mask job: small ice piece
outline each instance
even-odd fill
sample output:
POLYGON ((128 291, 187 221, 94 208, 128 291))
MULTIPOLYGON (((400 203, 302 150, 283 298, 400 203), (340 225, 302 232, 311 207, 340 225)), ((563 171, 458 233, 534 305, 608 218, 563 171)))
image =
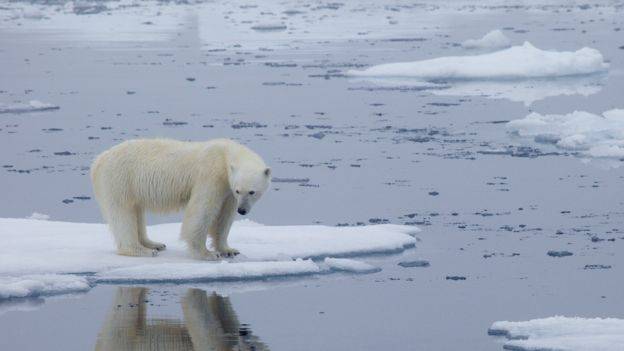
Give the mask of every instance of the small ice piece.
POLYGON ((258 24, 253 26, 252 25, 251 29, 261 32, 269 32, 282 31, 287 29, 287 26, 282 24, 258 24))
POLYGON ((555 257, 561 257, 572 256, 573 254, 572 252, 566 251, 565 250, 559 251, 551 250, 547 252, 548 256, 555 257))
POLYGON ((446 276, 446 280, 450 280, 455 281, 464 280, 468 279, 464 276, 446 276))
POLYGON ((586 47, 573 52, 569 51, 549 51, 536 48, 530 42, 526 42, 522 45, 486 54, 467 56, 450 56, 418 61, 381 64, 361 71, 357 70, 350 70, 346 73, 351 76, 374 77, 406 77, 423 79, 427 81, 444 80, 498 80, 559 77, 585 75, 607 71, 610 64, 605 62, 602 55, 598 50, 586 47))
POLYGON ((592 270, 607 269, 611 269, 612 267, 611 265, 595 264, 587 264, 589 265, 585 265, 584 268, 586 270, 592 270))
POLYGON ((535 142, 553 144, 559 148, 578 152, 589 157, 618 158, 624 157, 624 109, 614 109, 605 112, 601 115, 580 111, 576 111, 563 115, 551 114, 544 115, 534 112, 521 119, 511 121, 506 125, 510 133, 523 137, 532 137, 535 142))
POLYGON ((462 43, 462 47, 469 49, 497 49, 506 48, 511 46, 511 42, 509 38, 500 30, 496 29, 491 31, 479 39, 471 39, 467 40, 462 43))
POLYGON ((0 277, 0 300, 4 299, 30 297, 45 295, 49 295, 65 293, 86 291, 90 289, 90 285, 85 277, 74 275, 52 274, 43 274, 39 275, 28 275, 13 277, 0 277))
POLYGON ((323 261, 333 270, 338 271, 342 271, 356 273, 373 273, 381 271, 380 268, 361 261, 351 259, 341 258, 334 258, 328 257, 323 261))
POLYGON ((487 334, 504 336, 509 340, 505 342, 504 348, 509 350, 528 351, 621 351, 624 344, 624 319, 610 318, 587 318, 554 316, 547 318, 518 322, 501 321, 493 323, 487 334))
POLYGON ((398 263, 398 265, 405 268, 420 267, 428 267, 430 266, 430 262, 426 260, 414 260, 410 261, 402 261, 398 263))
POLYGON ((34 112, 40 112, 45 111, 58 110, 60 107, 52 104, 46 103, 36 100, 32 100, 27 103, 22 103, 8 104, 0 103, 0 114, 5 113, 11 113, 16 114, 34 112))
POLYGON ((49 220, 50 218, 50 216, 48 215, 36 212, 34 212, 26 219, 43 220, 49 220))

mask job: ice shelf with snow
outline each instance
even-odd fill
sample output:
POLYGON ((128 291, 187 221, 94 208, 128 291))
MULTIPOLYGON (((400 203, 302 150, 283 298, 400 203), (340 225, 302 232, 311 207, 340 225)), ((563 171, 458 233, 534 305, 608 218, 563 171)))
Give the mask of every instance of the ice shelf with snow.
POLYGON ((375 268, 363 262, 332 258, 324 263, 332 269, 323 269, 312 259, 379 253, 398 252, 415 245, 416 239, 411 235, 419 231, 417 227, 397 225, 376 225, 352 227, 333 227, 318 225, 286 226, 267 226, 248 221, 240 221, 235 223, 230 234, 230 244, 241 251, 241 255, 229 261, 196 261, 188 256, 183 243, 178 240, 180 223, 148 226, 148 235, 155 240, 166 243, 167 249, 155 257, 129 257, 116 255, 112 237, 104 224, 71 223, 32 219, 0 219, 0 237, 4 244, 0 250, 0 298, 23 297, 85 290, 99 282, 168 282, 178 283, 190 281, 242 280, 312 274, 338 270, 354 272, 373 272, 375 268))

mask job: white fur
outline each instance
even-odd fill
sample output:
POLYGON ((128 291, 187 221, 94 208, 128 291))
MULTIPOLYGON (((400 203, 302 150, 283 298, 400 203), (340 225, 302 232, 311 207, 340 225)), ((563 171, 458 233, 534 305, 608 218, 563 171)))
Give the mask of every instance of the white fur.
POLYGON ((115 146, 99 155, 92 165, 91 174, 95 195, 103 214, 115 238, 119 255, 150 256, 165 248, 164 244, 151 241, 147 238, 144 211, 167 212, 185 209, 181 235, 193 257, 201 259, 214 259, 221 255, 238 254, 237 250, 230 248, 227 243, 228 234, 236 212, 249 212, 251 207, 267 189, 270 183, 270 170, 256 153, 246 147, 228 139, 217 139, 206 142, 185 142, 163 139, 141 139, 127 141, 115 146), (216 254, 206 249, 206 241, 210 233, 216 254))

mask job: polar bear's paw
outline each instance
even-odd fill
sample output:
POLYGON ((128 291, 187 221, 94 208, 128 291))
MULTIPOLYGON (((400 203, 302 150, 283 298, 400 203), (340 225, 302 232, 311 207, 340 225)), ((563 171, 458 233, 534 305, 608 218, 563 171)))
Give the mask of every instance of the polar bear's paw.
POLYGON ((233 257, 241 253, 236 249, 228 247, 227 248, 221 249, 219 251, 219 256, 222 257, 233 257))
POLYGON ((153 249, 158 251, 162 251, 166 249, 166 245, 162 243, 151 241, 144 243, 144 246, 150 249, 153 249))
POLYGON ((198 250, 193 250, 191 251, 191 255, 194 259, 203 260, 213 261, 219 259, 219 255, 206 249, 200 250, 202 249, 198 250))
POLYGON ((158 255, 158 250, 144 247, 128 247, 126 248, 119 248, 118 250, 118 254, 121 255, 127 256, 148 257, 154 257, 158 255))

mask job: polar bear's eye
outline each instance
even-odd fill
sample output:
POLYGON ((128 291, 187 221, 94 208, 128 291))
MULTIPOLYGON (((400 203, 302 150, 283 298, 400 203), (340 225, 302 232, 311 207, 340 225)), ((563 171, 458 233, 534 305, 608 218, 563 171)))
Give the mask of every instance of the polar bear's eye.
POLYGON ((255 193, 255 191, 249 191, 250 196, 251 195, 254 195, 255 193))
POLYGON ((235 194, 240 194, 239 190, 234 191, 237 193, 235 194))

